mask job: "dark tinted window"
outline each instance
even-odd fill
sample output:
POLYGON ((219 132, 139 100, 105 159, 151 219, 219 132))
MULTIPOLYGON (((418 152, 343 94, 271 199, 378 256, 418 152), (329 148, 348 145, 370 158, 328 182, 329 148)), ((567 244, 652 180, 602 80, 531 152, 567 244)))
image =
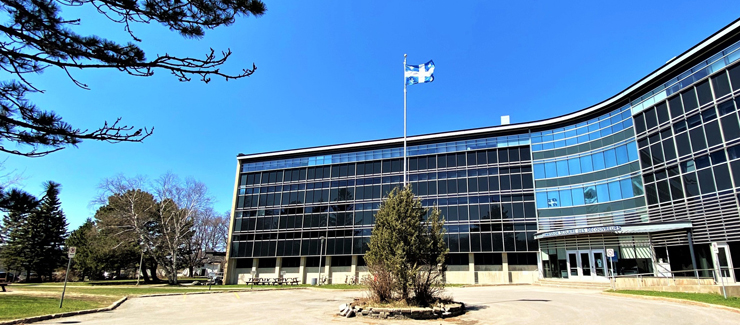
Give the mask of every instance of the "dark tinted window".
POLYGON ((708 168, 697 172, 700 185, 702 195, 703 194, 711 193, 716 191, 715 187, 714 178, 712 174, 712 168, 708 168))
POLYGON ((704 127, 709 148, 710 147, 722 143, 722 139, 721 135, 718 121, 716 120, 704 125, 704 127))
POLYGON ((706 148, 705 136, 702 128, 700 127, 689 131, 692 146, 694 151, 696 151, 701 150, 706 148))
POLYGON ((729 170, 726 164, 721 164, 713 167, 716 181, 717 190, 719 191, 731 188, 732 187, 729 170))
POLYGON ((728 70, 729 75, 730 77, 730 81, 732 85, 733 90, 737 90, 740 89, 740 65, 736 65, 736 66, 728 70))
POLYGON ((723 133, 726 141, 728 141, 740 137, 740 126, 738 123, 737 114, 731 114, 721 118, 722 128, 723 133))
POLYGON ((698 105, 695 92, 693 88, 692 88, 682 93, 681 92, 682 101, 684 109, 685 112, 689 112, 694 109, 698 107, 698 105))
POLYGON ((658 122, 656 114, 655 109, 651 109, 645 112, 645 119, 647 127, 647 129, 652 129, 652 128, 657 126, 658 122))
POLYGON ((705 80, 705 81, 697 85, 696 88, 697 93, 700 105, 703 105, 708 103, 712 101, 713 99, 712 95, 711 88, 708 81, 705 80))
POLYGON ((714 91, 716 98, 719 98, 729 93, 730 91, 730 87, 729 83, 728 78, 725 72, 723 72, 718 75, 711 78, 714 91))
POLYGON ((641 133, 646 131, 646 126, 645 121, 644 114, 639 114, 635 116, 634 117, 635 130, 637 134, 641 133))
POLYGON ((699 194, 699 188, 698 183, 695 172, 691 172, 683 175, 684 183, 684 189, 685 194, 687 197, 694 196, 699 194))
POLYGON ((508 150, 504 149, 500 149, 502 150, 498 150, 498 162, 501 163, 505 163, 509 161, 508 152, 508 150))
POLYGON ((672 118, 675 118, 683 114, 683 105, 682 105, 680 96, 675 96, 668 101, 669 105, 670 111, 672 118))
POLYGON ((661 124, 670 120, 669 114, 668 112, 668 108, 665 102, 656 106, 656 111, 658 116, 658 120, 659 124, 661 124))

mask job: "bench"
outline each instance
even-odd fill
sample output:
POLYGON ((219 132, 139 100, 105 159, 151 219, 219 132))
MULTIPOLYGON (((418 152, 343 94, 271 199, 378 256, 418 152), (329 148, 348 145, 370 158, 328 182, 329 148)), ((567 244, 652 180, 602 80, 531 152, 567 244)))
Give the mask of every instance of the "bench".
POLYGON ((6 292, 5 286, 9 285, 9 283, 0 283, 0 287, 2 288, 2 292, 6 292))

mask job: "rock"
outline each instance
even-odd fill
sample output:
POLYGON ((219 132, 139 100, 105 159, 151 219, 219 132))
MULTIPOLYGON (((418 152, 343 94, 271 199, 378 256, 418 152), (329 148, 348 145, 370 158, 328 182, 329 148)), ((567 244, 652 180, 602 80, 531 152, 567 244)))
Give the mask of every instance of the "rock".
POLYGON ((355 311, 352 309, 348 309, 348 310, 345 316, 346 318, 350 318, 355 316, 355 311))
POLYGON ((339 305, 339 311, 341 312, 346 309, 347 309, 348 305, 349 304, 343 304, 339 305))

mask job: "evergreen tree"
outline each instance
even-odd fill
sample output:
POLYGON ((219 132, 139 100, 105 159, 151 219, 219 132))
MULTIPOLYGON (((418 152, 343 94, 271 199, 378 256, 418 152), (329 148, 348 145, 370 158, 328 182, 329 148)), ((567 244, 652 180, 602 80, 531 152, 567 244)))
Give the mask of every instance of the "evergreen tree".
POLYGON ((437 295, 444 287, 445 258, 448 251, 444 239, 443 220, 438 209, 428 210, 422 207, 421 200, 415 199, 410 186, 400 189, 396 187, 382 203, 376 215, 376 224, 372 232, 369 245, 369 250, 364 257, 375 280, 370 284, 371 296, 380 302, 385 302, 395 299, 399 299, 409 304, 426 305, 433 302, 437 295))
POLYGON ((45 184, 45 194, 42 198, 39 206, 29 215, 26 226, 30 233, 30 241, 29 246, 32 256, 29 258, 32 270, 36 271, 39 276, 46 275, 50 280, 53 271, 64 264, 66 257, 63 246, 67 235, 67 223, 66 218, 61 208, 61 204, 59 196, 61 185, 50 181, 45 184))
POLYGON ((30 250, 28 250, 30 239, 30 233, 26 226, 28 217, 31 212, 25 211, 12 210, 3 216, 2 232, 4 240, 3 246, 0 252, 0 260, 8 271, 13 270, 18 274, 24 271, 28 277, 30 268, 29 258, 30 250))
POLYGON ((7 210, 8 212, 3 218, 2 234, 5 242, 0 257, 5 265, 12 269, 25 271, 29 280, 31 276, 31 272, 35 272, 38 278, 45 276, 51 278, 52 271, 62 265, 66 259, 63 250, 67 224, 59 199, 60 185, 51 181, 44 184, 45 194, 40 201, 28 193, 18 192, 23 194, 14 196, 21 199, 12 201, 7 210))

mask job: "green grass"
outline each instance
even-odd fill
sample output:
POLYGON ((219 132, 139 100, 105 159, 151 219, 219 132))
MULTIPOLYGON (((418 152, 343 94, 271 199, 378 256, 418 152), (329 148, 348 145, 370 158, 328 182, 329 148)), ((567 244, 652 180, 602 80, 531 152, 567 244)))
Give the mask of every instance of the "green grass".
POLYGON ((59 297, 42 297, 19 295, 0 295, 0 321, 50 314, 106 307, 117 299, 109 297, 65 297, 64 306, 60 310, 59 305, 60 300, 59 297))
POLYGON ((659 297, 663 297, 687 300, 700 302, 719 305, 740 309, 740 298, 736 297, 729 297, 726 299, 721 295, 717 294, 695 293, 667 292, 649 291, 627 290, 618 290, 613 292, 627 294, 659 297))

